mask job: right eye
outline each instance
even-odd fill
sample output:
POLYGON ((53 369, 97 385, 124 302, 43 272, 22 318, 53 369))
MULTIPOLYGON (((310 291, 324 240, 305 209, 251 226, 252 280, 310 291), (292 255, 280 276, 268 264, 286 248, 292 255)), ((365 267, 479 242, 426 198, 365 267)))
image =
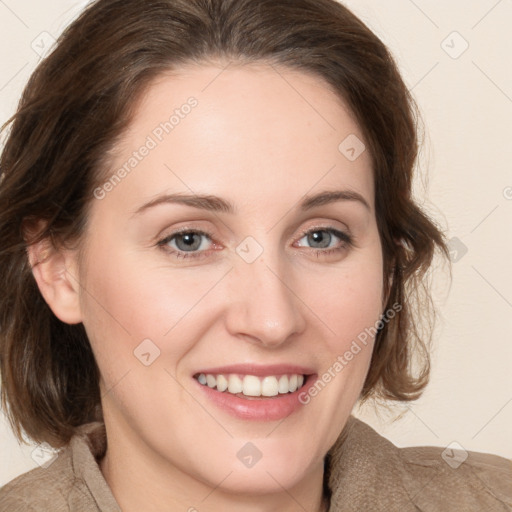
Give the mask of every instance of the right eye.
POLYGON ((199 257, 206 255, 208 248, 208 244, 207 240, 212 244, 212 239, 210 234, 204 231, 193 229, 188 229, 186 228, 170 234, 158 242, 157 245, 161 247, 170 254, 178 258, 199 257))

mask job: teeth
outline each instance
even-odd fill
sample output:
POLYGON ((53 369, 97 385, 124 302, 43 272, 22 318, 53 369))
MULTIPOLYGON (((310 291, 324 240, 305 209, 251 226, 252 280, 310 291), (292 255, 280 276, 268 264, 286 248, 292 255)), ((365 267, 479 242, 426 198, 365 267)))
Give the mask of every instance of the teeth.
POLYGON ((289 380, 287 376, 285 375, 284 375, 279 379, 278 388, 279 393, 285 393, 289 392, 289 380))
POLYGON ((242 393, 247 396, 261 396, 261 383, 258 377, 249 375, 246 375, 243 380, 243 389, 242 393))
POLYGON ((222 375, 218 375, 216 381, 217 390, 222 392, 226 390, 228 387, 228 380, 222 375))
POLYGON ((196 379, 203 385, 216 389, 221 392, 227 391, 232 394, 237 394, 241 393, 246 396, 257 397, 261 396, 270 397, 293 392, 302 387, 304 380, 304 375, 294 374, 289 375, 260 377, 251 375, 244 375, 242 379, 239 375, 233 374, 226 375, 220 374, 216 375, 200 373, 196 379))
POLYGON ((274 396, 278 395, 279 391, 279 387, 277 379, 274 377, 264 377, 261 383, 261 396, 274 396))
POLYGON ((230 375, 227 380, 228 380, 228 389, 227 387, 228 392, 232 393, 233 394, 241 393, 243 390, 242 381, 238 376, 234 375, 230 375))
POLYGON ((292 375, 289 380, 289 388, 291 392, 295 391, 297 388, 297 375, 292 375))

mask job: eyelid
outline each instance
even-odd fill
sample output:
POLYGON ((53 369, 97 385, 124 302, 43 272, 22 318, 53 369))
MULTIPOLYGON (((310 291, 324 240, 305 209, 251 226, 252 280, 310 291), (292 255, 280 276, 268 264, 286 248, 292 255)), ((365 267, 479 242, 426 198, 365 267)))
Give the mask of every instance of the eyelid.
POLYGON ((315 224, 303 229, 299 235, 299 239, 311 232, 324 230, 330 232, 336 232, 344 234, 348 237, 353 238, 350 232, 348 229, 338 228, 331 225, 319 224, 315 224))
POLYGON ((175 237, 181 234, 190 233, 207 236, 214 243, 214 236, 212 232, 206 229, 197 228, 193 227, 184 227, 182 228, 178 228, 167 235, 162 237, 160 235, 156 245, 162 245, 162 246, 166 244, 175 237))

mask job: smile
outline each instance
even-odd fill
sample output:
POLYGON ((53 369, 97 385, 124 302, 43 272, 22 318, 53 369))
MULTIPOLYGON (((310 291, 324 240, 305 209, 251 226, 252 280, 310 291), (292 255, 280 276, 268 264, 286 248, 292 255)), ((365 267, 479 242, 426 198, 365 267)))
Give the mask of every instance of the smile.
POLYGON ((249 397, 272 397, 292 393, 299 389, 303 386, 305 379, 304 374, 275 375, 261 376, 233 374, 207 374, 201 373, 194 376, 200 384, 216 390, 220 392, 226 392, 235 395, 249 397))

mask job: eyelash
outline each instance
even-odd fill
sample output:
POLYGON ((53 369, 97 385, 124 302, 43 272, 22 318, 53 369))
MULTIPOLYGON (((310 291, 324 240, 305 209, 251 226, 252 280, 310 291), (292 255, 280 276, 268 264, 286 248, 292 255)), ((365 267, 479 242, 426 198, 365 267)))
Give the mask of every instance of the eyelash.
MULTIPOLYGON (((194 234, 207 237, 213 242, 213 237, 212 233, 198 229, 184 228, 174 232, 157 242, 157 246, 161 247, 168 254, 177 258, 199 258, 208 256, 209 250, 195 251, 188 252, 174 249, 167 247, 168 243, 178 236, 188 234, 194 234)), ((342 241, 342 246, 328 249, 311 249, 318 257, 331 255, 347 249, 353 246, 353 239, 349 234, 330 227, 315 227, 303 231, 300 235, 299 240, 309 234, 316 232, 325 232, 335 236, 342 241)))

